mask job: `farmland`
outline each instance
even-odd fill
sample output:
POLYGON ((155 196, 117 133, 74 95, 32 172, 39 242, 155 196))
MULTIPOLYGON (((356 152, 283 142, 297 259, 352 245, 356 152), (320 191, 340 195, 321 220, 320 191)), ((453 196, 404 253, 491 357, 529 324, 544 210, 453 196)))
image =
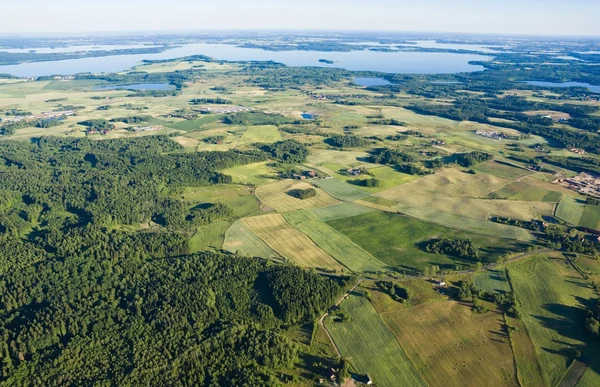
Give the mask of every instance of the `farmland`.
POLYGON ((286 212, 304 209, 329 206, 339 203, 339 202, 318 188, 316 197, 304 200, 293 197, 288 193, 292 190, 309 188, 313 187, 309 183, 290 180, 284 180, 274 183, 261 186, 256 189, 256 196, 263 204, 279 212, 286 212))
POLYGON ((556 212, 556 216, 574 225, 596 230, 600 229, 600 206, 594 205, 587 205, 581 200, 570 197, 564 197, 559 203, 556 212))
POLYGON ((490 293, 507 293, 511 291, 510 285, 507 280, 504 267, 498 266, 493 269, 478 272, 474 276, 474 284, 477 288, 490 293))
POLYGON ((352 316, 350 320, 342 322, 328 321, 326 325, 339 349, 348 359, 356 371, 360 373, 368 373, 379 386, 397 386, 401 385, 414 386, 424 386, 425 384, 411 364, 394 336, 378 315, 368 300, 361 294, 357 292, 350 295, 343 305, 344 311, 352 316))
POLYGON ((276 214, 247 218, 242 219, 243 225, 265 242, 270 248, 293 263, 305 267, 319 268, 329 270, 337 270, 341 271, 343 267, 329 255, 320 248, 304 234, 290 226, 281 215, 276 214))

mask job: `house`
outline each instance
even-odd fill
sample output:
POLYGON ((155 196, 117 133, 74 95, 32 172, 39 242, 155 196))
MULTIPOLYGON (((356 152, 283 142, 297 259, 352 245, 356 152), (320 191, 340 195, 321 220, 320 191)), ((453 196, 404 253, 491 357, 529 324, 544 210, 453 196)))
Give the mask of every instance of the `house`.
POLYGON ((329 379, 333 382, 337 380, 337 373, 335 369, 331 368, 330 367, 328 374, 329 379))
POLYGON ((308 170, 308 175, 309 177, 313 177, 313 178, 317 176, 317 172, 314 170, 310 170, 309 172, 308 170))
POLYGON ((347 170, 348 173, 353 176, 357 176, 361 174, 362 171, 359 169, 357 169, 351 168, 347 170))

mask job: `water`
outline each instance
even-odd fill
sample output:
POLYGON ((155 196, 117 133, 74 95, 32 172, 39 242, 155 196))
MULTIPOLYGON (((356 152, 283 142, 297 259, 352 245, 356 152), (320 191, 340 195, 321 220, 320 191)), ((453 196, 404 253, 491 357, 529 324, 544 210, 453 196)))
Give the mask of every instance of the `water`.
POLYGON ((307 113, 302 113, 301 115, 303 119, 311 120, 315 117, 311 114, 307 113))
POLYGON ((431 84, 438 84, 442 85, 447 84, 447 85, 456 84, 462 84, 462 82, 458 81, 432 81, 431 84))
POLYGON ((553 88, 551 87, 558 88, 581 87, 587 88, 589 90, 595 93, 600 93, 600 86, 597 86, 586 83, 576 82, 568 82, 558 83, 554 82, 534 81, 527 81, 526 83, 533 86, 546 87, 553 88))
POLYGON ((95 90, 173 90, 175 87, 169 84, 132 84, 128 85, 108 85, 98 86, 93 89, 95 90))
POLYGON ((33 51, 36 53, 74 53, 82 51, 99 51, 103 50, 110 51, 108 50, 129 49, 150 48, 159 47, 152 45, 145 45, 139 44, 137 45, 77 45, 61 47, 44 47, 26 48, 18 49, 0 48, 0 52, 17 53, 28 53, 33 51))
POLYGON ((92 58, 70 59, 58 61, 24 63, 16 65, 0 66, 0 72, 25 77, 45 76, 58 74, 65 75, 88 72, 95 73, 124 71, 140 64, 144 59, 151 60, 173 59, 193 55, 206 55, 215 59, 234 61, 275 61, 291 66, 338 67, 353 71, 377 71, 389 73, 403 73, 426 74, 482 71, 484 67, 469 64, 470 61, 489 61, 490 57, 481 55, 441 53, 407 52, 381 52, 366 50, 347 52, 291 51, 276 52, 253 48, 244 48, 223 44, 190 44, 153 54, 120 55, 92 58), (336 62, 334 66, 318 62, 322 57, 336 62))
POLYGON ((382 78, 381 78, 358 77, 353 79, 353 82, 358 85, 367 87, 372 86, 384 86, 391 85, 392 83, 382 78))

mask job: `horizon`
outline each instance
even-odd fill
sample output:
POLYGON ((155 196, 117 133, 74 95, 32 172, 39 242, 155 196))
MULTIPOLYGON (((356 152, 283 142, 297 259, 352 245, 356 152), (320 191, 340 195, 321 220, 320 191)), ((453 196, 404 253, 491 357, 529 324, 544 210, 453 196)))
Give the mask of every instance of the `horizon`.
POLYGON ((357 0, 335 0, 322 4, 315 0, 279 3, 262 0, 250 4, 237 0, 204 4, 187 0, 171 0, 168 8, 156 0, 108 0, 101 4, 82 4, 74 0, 60 0, 52 4, 37 0, 26 0, 4 6, 0 19, 0 35, 41 34, 45 35, 86 34, 121 34, 149 32, 158 33, 181 32, 269 31, 372 32, 399 33, 459 34, 560 37, 600 37, 600 25, 596 20, 596 15, 600 14, 600 2, 588 0, 576 0, 567 5, 557 0, 491 0, 483 4, 475 0, 456 0, 450 3, 442 0, 429 0, 426 7, 417 5, 410 1, 375 0, 368 3, 357 0), (14 15, 26 15, 27 23, 14 15), (377 31, 371 28, 377 24, 377 31))

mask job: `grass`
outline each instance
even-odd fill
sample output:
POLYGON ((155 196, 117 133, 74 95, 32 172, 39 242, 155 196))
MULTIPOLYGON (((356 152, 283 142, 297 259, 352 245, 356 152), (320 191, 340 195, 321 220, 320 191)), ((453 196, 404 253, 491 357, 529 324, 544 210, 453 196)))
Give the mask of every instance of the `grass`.
POLYGON ((255 192, 258 199, 265 205, 279 212, 286 212, 319 207, 323 207, 340 203, 322 190, 315 188, 317 192, 317 196, 309 199, 302 200, 291 196, 288 192, 295 189, 301 189, 314 188, 311 184, 303 181, 289 180, 283 180, 278 182, 258 187, 255 192))
POLYGON ((256 143, 272 143, 281 140, 281 136, 276 126, 272 125, 265 125, 263 126, 249 126, 246 130, 242 136, 240 140, 239 145, 250 145, 256 143))
POLYGON ((577 384, 577 387, 596 387, 600 385, 600 358, 599 360, 594 361, 591 366, 587 368, 583 375, 577 384))
POLYGON ((226 231, 230 223, 227 221, 222 221, 198 227, 196 232, 190 239, 190 249, 191 253, 209 250, 219 250, 222 246, 226 231))
POLYGON ((165 123, 165 126, 169 127, 173 129, 182 130, 188 132, 199 130, 201 130, 203 126, 214 123, 220 120, 224 116, 216 114, 217 115, 207 115, 201 118, 192 120, 187 120, 171 123, 165 123))
POLYGON ((331 270, 342 271, 343 267, 334 259, 326 253, 304 234, 289 225, 281 215, 277 214, 266 215, 242 219, 242 224, 261 239, 273 250, 282 256, 299 266, 331 270))
POLYGON ((493 269, 480 271, 475 274, 473 280, 475 287, 490 293, 507 293, 511 291, 510 285, 507 280, 504 267, 497 267, 493 269))
POLYGON ((321 248, 327 253, 352 271, 357 272, 374 272, 383 271, 387 268, 385 264, 368 253, 346 237, 339 233, 323 222, 319 218, 308 211, 285 213, 284 217, 289 224, 305 234, 321 248))
POLYGON ((248 229, 241 220, 236 220, 226 231, 223 245, 223 249, 234 253, 238 253, 245 256, 269 258, 277 258, 280 256, 248 229))
POLYGON ((312 151, 307 160, 309 164, 316 166, 320 166, 328 164, 335 164, 340 168, 336 168, 335 171, 339 169, 360 166, 367 164, 366 160, 369 155, 363 151, 341 151, 320 149, 316 149, 312 151))
POLYGON ((490 194, 488 198, 495 199, 504 199, 528 201, 559 202, 562 196, 561 193, 554 191, 548 191, 528 184, 524 182, 514 182, 497 191, 490 194))
POLYGON ((573 358, 572 349, 579 349, 585 354, 586 334, 582 327, 589 304, 596 297, 592 289, 566 261, 561 259, 551 259, 543 255, 540 255, 508 265, 511 282, 517 298, 521 304, 522 318, 532 342, 543 373, 544 380, 546 385, 557 385, 566 373, 569 365, 573 358))
POLYGON ((574 225, 596 230, 600 230, 600 206, 587 205, 581 200, 568 196, 564 196, 557 206, 556 212, 556 216, 574 225))
POLYGON ((182 199, 191 207, 203 203, 216 203, 218 202, 226 204, 234 210, 233 217, 239 218, 257 213, 259 209, 257 200, 253 195, 250 187, 239 185, 217 185, 208 187, 187 187, 178 198, 182 199))
POLYGON ((496 176, 500 178, 509 179, 518 179, 532 174, 534 172, 520 168, 510 165, 510 164, 498 161, 492 161, 476 165, 473 169, 478 172, 480 172, 496 176))
POLYGON ((505 315, 505 319, 508 325, 514 328, 510 338, 514 358, 517 370, 517 376, 522 387, 531 387, 544 386, 545 384, 542 374, 542 370, 536 354, 535 348, 529 336, 525 325, 522 320, 505 315))
POLYGON ((321 188, 335 198, 344 201, 353 201, 361 199, 369 194, 360 189, 346 182, 335 179, 326 179, 324 180, 318 180, 314 183, 320 188, 321 188))
POLYGON ((332 220, 339 219, 360 215, 374 211, 373 209, 362 206, 358 204, 352 203, 341 203, 334 205, 312 209, 311 212, 323 221, 328 221, 332 220))
POLYGON ((268 167, 268 162, 257 162, 259 163, 254 163, 237 166, 222 170, 219 172, 232 176, 234 183, 246 184, 257 185, 255 186, 271 183, 275 181, 277 176, 276 172, 268 167))
POLYGON ((467 385, 514 386, 518 385, 509 340, 502 328, 504 323, 501 312, 496 310, 483 314, 473 314, 469 305, 453 301, 445 301, 425 304, 398 311, 385 313, 381 316, 401 344, 411 362, 428 385, 435 386, 462 386, 467 385))
POLYGON ((366 202, 375 204, 377 205, 391 208, 399 204, 397 201, 390 200, 382 198, 383 197, 373 196, 369 196, 362 199, 362 200, 366 202))
POLYGON ((421 270, 426 266, 435 264, 442 268, 454 270, 456 265, 469 267, 475 262, 425 252, 420 246, 430 239, 443 237, 454 238, 468 237, 480 248, 484 260, 492 261, 499 256, 508 252, 524 248, 524 246, 513 240, 467 234, 461 231, 430 223, 406 216, 380 212, 372 212, 367 214, 326 222, 332 227, 346 236, 384 263, 399 270, 421 270))
POLYGON ((411 364, 393 334, 381 319, 369 301, 363 296, 355 292, 349 296, 342 306, 344 310, 350 317, 350 321, 340 322, 326 321, 327 326, 335 342, 343 356, 349 360, 356 372, 370 375, 376 385, 384 387, 407 386, 424 386, 425 384, 411 364))

